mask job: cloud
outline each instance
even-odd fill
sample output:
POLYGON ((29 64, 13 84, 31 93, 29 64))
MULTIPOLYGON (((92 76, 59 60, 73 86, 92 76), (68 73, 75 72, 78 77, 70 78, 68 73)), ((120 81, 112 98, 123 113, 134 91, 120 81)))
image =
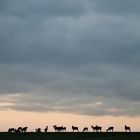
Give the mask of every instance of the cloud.
POLYGON ((123 2, 117 1, 115 5, 109 0, 105 3, 102 1, 89 1, 78 1, 68 1, 60 0, 59 2, 55 0, 51 1, 50 0, 34 1, 30 0, 20 1, 14 0, 12 1, 1 1, 0 3, 5 7, 0 10, 0 43, 1 41, 0 50, 0 96, 6 100, 1 101, 0 109, 10 109, 30 111, 57 111, 68 112, 92 115, 126 115, 131 116, 140 114, 138 108, 140 100, 140 91, 139 84, 140 78, 139 65, 140 57, 139 55, 140 51, 139 47, 140 43, 139 39, 140 33, 140 21, 138 17, 140 11, 136 8, 134 12, 132 7, 137 6, 138 1, 134 1, 131 6, 132 1, 123 2), (130 5, 130 9, 126 8, 126 5, 130 5), (131 102, 131 108, 128 108, 131 102), (10 96, 12 95, 20 95, 18 96, 10 96), (96 104, 100 102, 100 106, 96 104))
POLYGON ((2 0, 1 2, 1 6, 3 7, 0 11, 6 15, 12 16, 16 17, 20 19, 25 19, 27 18, 28 20, 32 19, 36 20, 34 21, 40 20, 43 18, 49 18, 63 16, 70 16, 75 17, 79 16, 83 14, 88 10, 86 4, 85 0, 76 0, 78 1, 70 0, 72 1, 64 0, 57 1, 55 0, 40 0, 42 1, 37 0, 33 0, 17 1, 19 0, 9 1, 8 0, 4 1, 2 0))
POLYGON ((135 15, 139 16, 139 14, 140 10, 139 10, 138 6, 140 3, 140 1, 138 0, 133 0, 135 1, 130 0, 124 1, 126 0, 121 1, 121 0, 116 1, 114 0, 108 0, 104 1, 100 0, 93 0, 95 1, 90 0, 94 3, 93 7, 94 11, 101 13, 114 15, 127 16, 137 16, 135 15))

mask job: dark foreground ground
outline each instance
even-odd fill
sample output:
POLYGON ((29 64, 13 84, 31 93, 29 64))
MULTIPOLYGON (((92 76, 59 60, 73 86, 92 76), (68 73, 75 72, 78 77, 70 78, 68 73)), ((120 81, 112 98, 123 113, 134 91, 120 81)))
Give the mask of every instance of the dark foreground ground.
POLYGON ((74 132, 76 133, 68 132, 64 133, 66 132, 59 133, 55 132, 41 133, 28 132, 26 133, 13 133, 1 132, 0 135, 0 140, 140 140, 140 132, 130 132, 132 133, 126 132, 128 133, 122 132, 116 132, 110 133, 112 132, 104 133, 106 132, 97 133, 89 132, 85 133, 79 132, 80 133, 74 132))

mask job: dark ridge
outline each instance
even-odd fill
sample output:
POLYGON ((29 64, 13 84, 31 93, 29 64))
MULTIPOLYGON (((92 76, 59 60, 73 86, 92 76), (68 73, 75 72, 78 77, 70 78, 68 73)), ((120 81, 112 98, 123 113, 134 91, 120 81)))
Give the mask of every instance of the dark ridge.
POLYGON ((4 132, 0 132, 0 140, 140 140, 140 132, 98 132, 100 133, 96 132, 64 132, 61 133, 57 132, 46 132, 48 133, 42 132, 38 133, 34 132, 18 133, 12 133, 4 132))

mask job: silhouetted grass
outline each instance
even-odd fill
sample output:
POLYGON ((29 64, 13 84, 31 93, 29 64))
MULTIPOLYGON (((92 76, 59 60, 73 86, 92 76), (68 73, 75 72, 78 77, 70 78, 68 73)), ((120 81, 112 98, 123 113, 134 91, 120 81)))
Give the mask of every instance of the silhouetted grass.
POLYGON ((45 132, 39 133, 32 132, 22 133, 13 133, 1 132, 0 135, 0 140, 140 140, 140 132, 133 132, 129 133, 121 132, 107 132, 109 133, 103 132, 99 133, 91 132, 74 132, 63 132, 61 133, 57 132, 53 132, 43 133, 45 132))

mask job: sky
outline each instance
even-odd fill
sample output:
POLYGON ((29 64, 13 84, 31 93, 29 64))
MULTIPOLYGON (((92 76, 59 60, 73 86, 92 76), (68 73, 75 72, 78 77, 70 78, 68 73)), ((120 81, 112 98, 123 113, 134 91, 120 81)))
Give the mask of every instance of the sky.
POLYGON ((69 127, 73 123, 82 127, 87 124, 99 124, 105 127, 111 124, 115 126, 120 130, 127 124, 133 126, 133 130, 140 131, 140 127, 137 122, 140 121, 140 32, 140 0, 49 0, 0 0, 0 112, 2 115, 0 121, 0 130, 7 130, 7 128, 17 126, 21 123, 23 125, 31 125, 31 129, 40 125, 43 125, 46 121, 50 126, 54 123, 61 125, 63 123, 69 127), (26 115, 25 119, 19 119, 26 115), (79 121, 75 122, 76 117, 79 121), (40 118, 44 119, 42 122, 40 118))

